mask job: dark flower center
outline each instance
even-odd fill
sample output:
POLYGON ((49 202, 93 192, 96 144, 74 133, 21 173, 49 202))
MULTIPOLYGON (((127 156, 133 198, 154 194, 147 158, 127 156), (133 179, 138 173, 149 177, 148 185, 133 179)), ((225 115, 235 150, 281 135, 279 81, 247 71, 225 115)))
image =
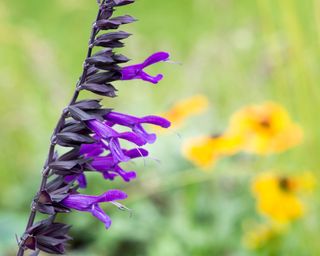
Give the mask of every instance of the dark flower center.
POLYGON ((221 133, 214 133, 216 134, 212 134, 210 137, 213 139, 217 139, 223 136, 222 135, 221 133))
POLYGON ((282 189, 284 191, 289 192, 290 190, 290 180, 286 177, 280 177, 279 180, 279 185, 280 189, 282 189))
POLYGON ((271 127, 271 123, 269 119, 268 118, 264 118, 260 121, 259 125, 260 123, 260 126, 266 129, 270 129, 271 127))

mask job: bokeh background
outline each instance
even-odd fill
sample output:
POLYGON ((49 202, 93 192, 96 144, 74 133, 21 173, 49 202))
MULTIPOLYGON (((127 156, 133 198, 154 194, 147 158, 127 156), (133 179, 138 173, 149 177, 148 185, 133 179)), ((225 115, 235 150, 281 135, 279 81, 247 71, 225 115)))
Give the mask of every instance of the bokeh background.
MULTIPOLYGON (((98 193, 112 187, 121 188, 130 195, 125 204, 133 213, 123 212, 110 205, 105 208, 113 219, 112 229, 106 231, 103 225, 86 213, 74 213, 61 217, 73 225, 72 233, 75 238, 70 245, 70 255, 112 256, 117 255, 179 256, 244 255, 320 255, 319 192, 316 185, 303 202, 307 210, 300 217, 289 223, 276 234, 254 230, 255 225, 264 225, 271 219, 256 210, 256 201, 251 188, 252 178, 270 169, 293 176, 308 171, 318 178, 320 141, 319 128, 320 82, 320 2, 316 0, 256 0, 163 0, 159 1, 139 0, 136 4, 121 8, 118 13, 130 13, 140 21, 124 28, 134 34, 127 42, 127 46, 122 52, 137 62, 159 50, 170 51, 172 59, 182 65, 165 63, 151 68, 150 72, 162 72, 166 76, 158 87, 139 81, 119 83, 119 98, 105 100, 105 104, 123 112, 141 115, 161 113, 169 110, 176 102, 197 94, 204 94, 210 102, 206 112, 187 119, 182 127, 170 133, 160 133, 158 143, 150 148, 153 157, 138 161, 129 167, 138 169, 139 178, 129 184, 107 182, 96 176, 89 177, 89 182, 96 183, 85 192, 98 193), (249 104, 260 104, 267 100, 278 103, 287 110, 293 120, 301 126, 304 132, 303 142, 285 152, 264 156, 241 153, 222 159, 208 170, 201 170, 180 153, 185 140, 199 135, 220 133, 226 129, 232 113, 249 104), (258 245, 253 248, 244 242, 249 229, 256 234, 258 245)), ((68 102, 81 71, 87 45, 90 27, 97 11, 96 0, 17 1, 1 0, 0 5, 0 121, 0 255, 14 255, 16 246, 15 234, 21 234, 26 224, 30 203, 39 183, 39 174, 45 158, 52 130, 63 108, 68 102)))

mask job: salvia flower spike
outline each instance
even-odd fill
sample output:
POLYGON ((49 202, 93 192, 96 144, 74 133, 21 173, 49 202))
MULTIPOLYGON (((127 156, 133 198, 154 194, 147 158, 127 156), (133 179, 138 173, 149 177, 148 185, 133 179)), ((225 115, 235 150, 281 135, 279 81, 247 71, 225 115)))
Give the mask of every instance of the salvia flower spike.
POLYGON ((92 99, 78 100, 79 93, 84 90, 107 97, 115 97, 117 89, 111 84, 115 81, 139 79, 155 84, 163 78, 162 74, 151 76, 144 69, 153 64, 169 60, 169 54, 165 52, 158 52, 153 54, 142 63, 133 65, 123 65, 130 60, 125 56, 114 52, 114 49, 124 47, 123 40, 129 37, 128 33, 116 30, 121 26, 136 21, 133 17, 128 15, 113 17, 114 11, 117 7, 134 3, 134 0, 98 0, 99 8, 97 17, 93 25, 86 58, 82 74, 78 82, 73 96, 69 104, 62 112, 53 133, 47 159, 43 168, 41 185, 33 201, 29 218, 25 231, 19 239, 19 248, 17 256, 23 256, 26 250, 33 250, 33 255, 38 255, 41 251, 51 254, 66 254, 65 244, 72 238, 68 236, 69 225, 55 221, 56 215, 60 213, 68 213, 73 210, 90 213, 104 224, 107 229, 111 224, 111 218, 100 208, 100 204, 108 202, 122 209, 128 209, 117 201, 127 199, 127 194, 118 190, 109 190, 97 196, 80 193, 79 189, 89 186, 86 179, 86 173, 99 172, 104 179, 111 181, 119 177, 127 183, 138 176, 134 170, 127 171, 121 167, 121 163, 130 161, 136 158, 148 156, 149 152, 142 147, 156 141, 156 134, 147 132, 144 125, 154 125, 166 128, 170 127, 170 122, 163 118, 153 115, 141 117, 116 112, 102 106, 100 99, 92 99), (37 213, 45 214, 46 218, 35 223, 35 218, 37 213), (65 148, 64 154, 60 155, 57 146, 65 148), (129 142, 131 148, 125 148, 122 141, 129 142), (92 53, 95 47, 103 47, 99 50, 92 53))

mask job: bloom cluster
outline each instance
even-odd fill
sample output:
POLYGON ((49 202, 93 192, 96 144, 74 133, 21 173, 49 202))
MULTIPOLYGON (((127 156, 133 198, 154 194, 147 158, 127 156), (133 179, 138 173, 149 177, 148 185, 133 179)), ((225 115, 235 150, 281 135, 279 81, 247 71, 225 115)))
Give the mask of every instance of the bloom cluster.
POLYGON ((195 164, 203 169, 207 169, 213 166, 220 158, 233 155, 242 152, 259 155, 266 155, 284 152, 302 142, 303 136, 303 131, 301 127, 293 121, 286 110, 279 104, 271 102, 266 102, 262 104, 245 106, 234 113, 230 119, 229 125, 223 133, 213 136, 209 135, 191 139, 184 144, 183 151, 185 157, 195 164))
POLYGON ((115 97, 117 89, 111 83, 118 80, 125 80, 140 79, 155 84, 163 78, 161 74, 154 76, 147 74, 143 69, 149 66, 169 59, 169 54, 165 52, 158 52, 153 54, 142 63, 128 66, 122 65, 130 60, 123 55, 114 53, 114 49, 124 47, 122 40, 127 38, 131 35, 122 31, 114 31, 103 34, 103 30, 116 30, 122 25, 134 22, 134 18, 128 15, 113 17, 113 13, 116 7, 131 4, 134 0, 111 0, 106 1, 99 1, 99 12, 93 27, 83 73, 77 85, 77 89, 71 102, 63 112, 52 137, 49 153, 43 172, 43 179, 39 191, 34 199, 32 210, 25 233, 21 236, 18 255, 23 255, 26 249, 35 250, 35 256, 41 251, 56 254, 65 254, 65 244, 70 238, 67 234, 69 226, 65 224, 55 222, 56 213, 65 213, 73 210, 90 212, 93 216, 103 222, 106 228, 110 228, 111 222, 109 216, 100 208, 101 203, 110 202, 116 205, 121 205, 115 200, 124 200, 127 196, 124 192, 117 190, 109 190, 97 196, 80 194, 78 189, 87 187, 86 173, 91 172, 100 172, 105 180, 114 180, 117 176, 128 182, 136 177, 136 172, 124 170, 120 164, 136 158, 148 156, 148 151, 142 148, 144 145, 154 143, 156 139, 156 135, 145 130, 144 125, 149 124, 165 128, 170 127, 170 122, 161 117, 151 115, 143 117, 138 117, 113 111, 102 106, 100 99, 77 100, 79 93, 83 90, 89 91, 102 96, 115 97), (36 212, 40 212, 49 216, 46 220, 33 224, 36 212), (130 142, 131 148, 123 148, 122 141, 130 142), (66 153, 59 155, 56 146, 63 148, 66 153), (92 54, 94 47, 104 48, 92 54))

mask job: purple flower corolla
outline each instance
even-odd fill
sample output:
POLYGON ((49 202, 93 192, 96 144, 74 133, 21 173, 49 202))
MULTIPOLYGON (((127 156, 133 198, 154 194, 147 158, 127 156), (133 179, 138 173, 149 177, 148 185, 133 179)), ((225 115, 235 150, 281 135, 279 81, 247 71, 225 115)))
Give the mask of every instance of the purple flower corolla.
POLYGON ((113 129, 108 122, 101 122, 97 120, 92 120, 87 122, 88 127, 96 134, 98 138, 108 139, 112 138, 123 139, 133 143, 137 145, 138 146, 142 146, 146 144, 139 136, 132 132, 124 132, 120 133, 113 129))
POLYGON ((88 158, 95 156, 97 156, 103 153, 105 149, 104 148, 102 144, 98 140, 98 142, 90 144, 82 144, 80 148, 79 154, 82 155, 83 155, 88 158))
MULTIPOLYGON (((156 139, 156 135, 152 133, 148 133, 143 127, 142 124, 151 124, 166 128, 170 127, 170 122, 164 118, 152 115, 143 117, 137 117, 116 112, 110 112, 104 116, 105 121, 93 120, 86 121, 87 127, 94 133, 93 137, 97 142, 90 144, 82 144, 79 153, 86 158, 92 158, 91 167, 95 170, 102 173, 105 179, 113 180, 117 176, 122 177, 124 181, 128 182, 136 177, 136 173, 133 171, 125 171, 120 166, 120 162, 127 162, 134 158, 147 156, 148 152, 142 148, 138 148, 130 150, 123 149, 120 144, 120 139, 128 141, 138 146, 142 146, 148 143, 153 143, 156 139), (131 131, 119 132, 114 129, 115 125, 125 126, 131 129, 131 131), (109 152, 104 156, 101 155, 105 152, 109 152)), ((85 175, 83 173, 64 177, 67 183, 77 180, 80 188, 85 188, 87 184, 85 175)))
MULTIPOLYGON (((120 176, 122 177, 124 181, 128 182, 135 178, 136 178, 136 172, 134 171, 126 171, 124 170, 119 166, 120 162, 115 161, 110 155, 108 156, 102 156, 94 157, 92 163, 91 161, 91 166, 97 171, 102 173, 105 179, 113 180, 116 176, 120 176)), ((148 156, 148 151, 141 148, 138 149, 124 150, 124 154, 131 159, 148 156)))
MULTIPOLYGON (((122 150, 120 144, 119 139, 123 139, 131 142, 139 146, 145 145, 145 141, 139 136, 135 133, 131 132, 127 132, 119 133, 105 123, 103 123, 97 120, 91 120, 87 121, 87 125, 95 134, 104 147, 109 149, 113 156, 115 160, 123 162, 127 162, 131 159, 125 155, 122 150)), ((99 152, 97 148, 92 150, 91 155, 96 150, 99 152)))
POLYGON ((156 139, 156 135, 152 133, 148 133, 143 127, 142 124, 150 124, 162 127, 162 128, 166 128, 170 127, 171 123, 167 120, 164 118, 157 116, 152 115, 143 117, 141 118, 129 115, 116 112, 110 112, 103 117, 110 123, 126 126, 132 129, 133 132, 139 136, 147 143, 154 143, 156 139))
POLYGON ((93 216, 97 218, 104 223, 107 230, 111 225, 111 220, 109 216, 100 208, 99 204, 105 202, 112 202, 116 200, 122 200, 127 198, 127 194, 119 190, 110 190, 99 196, 86 195, 82 194, 71 194, 60 202, 66 207, 80 211, 85 211, 90 212, 93 216))
MULTIPOLYGON (((116 161, 126 162, 130 160, 123 152, 120 145, 119 138, 133 143, 138 146, 142 146, 148 143, 154 143, 156 139, 156 135, 152 133, 148 133, 143 127, 142 124, 151 124, 167 128, 170 126, 170 122, 162 117, 154 116, 146 116, 141 118, 115 112, 111 112, 104 116, 105 122, 94 120, 87 121, 87 125, 95 134, 98 141, 107 149, 109 149, 116 161), (132 129, 132 132, 126 132, 118 133, 112 126, 116 124, 128 127, 132 129)), ((97 144, 86 149, 89 156, 93 154, 99 153, 101 150, 97 144)))
MULTIPOLYGON (((109 154, 106 156, 99 156, 100 154, 95 155, 91 155, 92 158, 91 167, 96 171, 101 173, 105 179, 112 180, 117 176, 122 177, 124 181, 129 182, 136 177, 136 171, 125 171, 119 166, 120 162, 119 161, 115 161, 111 154, 109 154)), ((142 148, 134 148, 136 149, 126 150, 122 149, 124 154, 132 160, 133 159, 141 157, 148 157, 148 151, 142 148)), ((64 180, 68 183, 76 180, 78 183, 80 188, 86 188, 87 184, 86 177, 84 173, 79 174, 71 175, 66 176, 64 180)), ((97 146, 92 144, 83 144, 79 152, 91 152, 91 149, 95 150, 97 146)))
POLYGON ((167 52, 158 52, 153 54, 149 57, 143 62, 142 63, 124 67, 121 70, 122 78, 120 79, 125 80, 139 79, 156 84, 163 78, 162 74, 155 75, 157 76, 152 76, 145 72, 144 69, 145 68, 159 62, 166 61, 168 61, 170 56, 167 52))

